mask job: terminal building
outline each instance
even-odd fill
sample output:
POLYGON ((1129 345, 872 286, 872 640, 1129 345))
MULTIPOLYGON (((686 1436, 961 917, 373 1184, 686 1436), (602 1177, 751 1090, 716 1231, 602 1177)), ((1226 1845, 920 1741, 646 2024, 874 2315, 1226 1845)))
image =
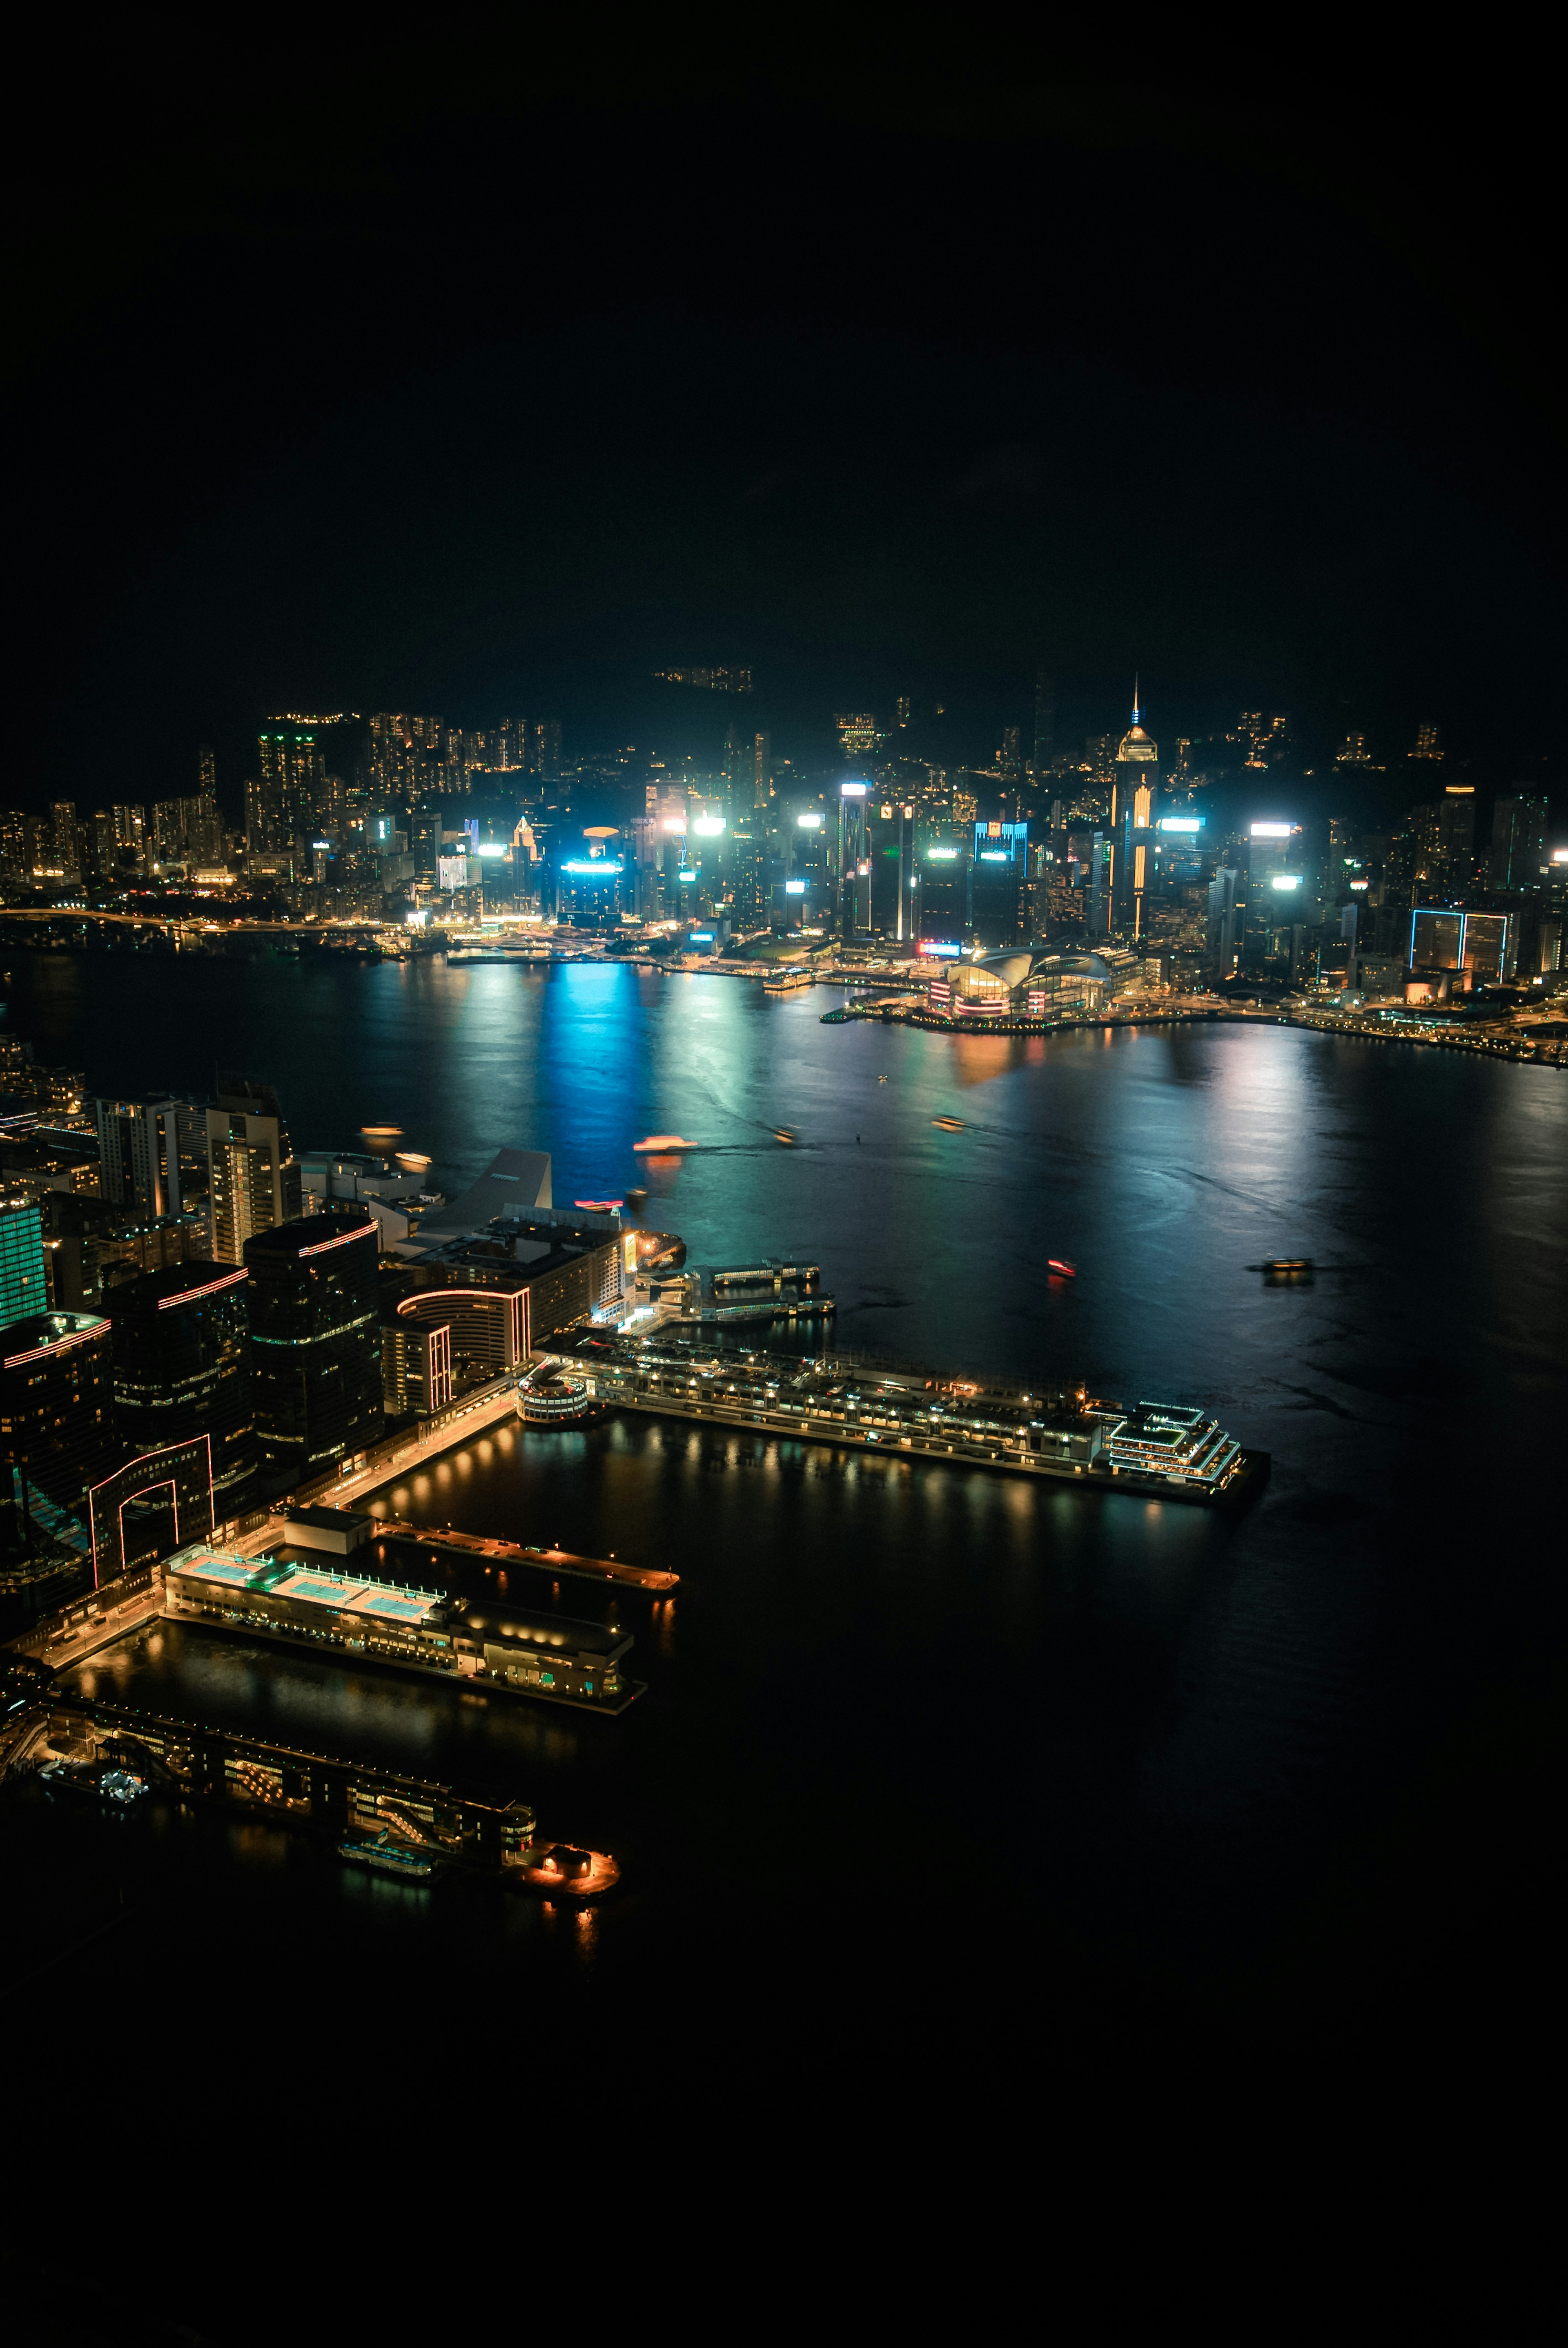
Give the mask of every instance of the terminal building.
MULTIPOLYGON (((633 1643, 631 1634, 548 1612, 536 1614, 504 1604, 473 1604, 427 1591, 380 1582, 330 1557, 291 1550, 260 1561, 200 1551, 171 1566, 166 1573, 166 1601, 170 1613, 230 1623, 238 1622, 320 1651, 395 1663, 538 1696, 618 1710, 640 1690, 622 1675, 621 1665, 633 1643)), ((311 1530, 302 1517, 291 1525, 311 1530)))
POLYGON ((1107 1426, 1105 1454, 1112 1471, 1159 1476, 1171 1482, 1217 1489, 1241 1463, 1241 1445, 1194 1407, 1153 1405, 1141 1402, 1132 1413, 1107 1426))

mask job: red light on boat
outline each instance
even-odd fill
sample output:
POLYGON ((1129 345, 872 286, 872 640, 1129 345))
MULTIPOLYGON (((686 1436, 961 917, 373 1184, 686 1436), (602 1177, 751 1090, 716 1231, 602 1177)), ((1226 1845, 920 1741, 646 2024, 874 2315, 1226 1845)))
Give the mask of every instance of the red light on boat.
POLYGON ((1075 1276, 1075 1268, 1071 1264, 1061 1260, 1050 1259, 1048 1262, 1049 1269, 1057 1274, 1071 1278, 1075 1276))

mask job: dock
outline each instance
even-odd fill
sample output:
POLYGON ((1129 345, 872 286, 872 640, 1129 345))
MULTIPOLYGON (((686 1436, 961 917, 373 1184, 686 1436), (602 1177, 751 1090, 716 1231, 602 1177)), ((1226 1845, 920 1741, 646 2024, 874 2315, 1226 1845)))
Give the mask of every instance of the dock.
POLYGON ((1076 1488, 1210 1505, 1249 1500, 1268 1478, 1270 1455, 1245 1449, 1191 1406, 1116 1406, 1070 1389, 1031 1391, 851 1366, 827 1357, 813 1361, 752 1351, 713 1353, 667 1330, 639 1338, 578 1333, 558 1342, 560 1357, 588 1377, 596 1398, 607 1407, 830 1444, 872 1454, 993 1470, 1074 1485, 1076 1488))

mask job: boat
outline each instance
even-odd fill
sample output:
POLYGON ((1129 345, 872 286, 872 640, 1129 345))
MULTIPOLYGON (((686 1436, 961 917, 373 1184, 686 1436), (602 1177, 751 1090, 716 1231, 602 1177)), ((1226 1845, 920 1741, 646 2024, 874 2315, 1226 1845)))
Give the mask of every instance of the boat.
POLYGON ((631 1144, 634 1153, 661 1153, 685 1151, 699 1147, 677 1135, 651 1135, 631 1144))
POLYGON ((632 1187, 626 1191, 626 1203, 634 1208, 640 1208, 646 1203, 648 1193, 647 1189, 641 1187, 632 1187))
POLYGON ((391 1843, 385 1828, 371 1841, 348 1838, 338 1845, 339 1856, 346 1860, 409 1880, 430 1880, 437 1871, 437 1859, 411 1847, 391 1843))
POLYGON ((604 1200, 581 1199, 572 1201, 577 1209, 588 1211, 603 1212, 619 1211, 625 1202, 622 1199, 608 1199, 604 1200))
POLYGON ((1286 1282, 1311 1279, 1315 1271, 1315 1263, 1311 1258, 1298 1257, 1295 1258, 1273 1258, 1265 1260, 1262 1269, 1265 1279, 1271 1282, 1286 1282))
POLYGON ((610 1889, 620 1879, 620 1865, 608 1854, 561 1843, 530 1845, 522 1870, 525 1881, 540 1890, 579 1899, 589 1899, 610 1889))
POLYGON ((1068 1278, 1076 1278, 1075 1267, 1063 1260, 1049 1259, 1048 1269, 1053 1275, 1068 1278))
POLYGON ((798 1136, 794 1129, 786 1128, 772 1128, 773 1137, 781 1146, 789 1147, 798 1146, 798 1136))
POLYGON ((965 1129, 965 1121, 946 1116, 940 1116, 932 1120, 933 1126, 944 1131, 956 1132, 965 1129))

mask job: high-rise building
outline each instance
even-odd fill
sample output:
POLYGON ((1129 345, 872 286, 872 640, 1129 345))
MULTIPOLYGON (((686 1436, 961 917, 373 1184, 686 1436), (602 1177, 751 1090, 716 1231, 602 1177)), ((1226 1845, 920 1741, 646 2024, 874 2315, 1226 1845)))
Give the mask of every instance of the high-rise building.
POLYGON ((1490 861, 1491 887, 1500 891, 1534 891, 1542 887, 1549 862, 1545 847, 1550 806, 1545 797, 1530 793, 1521 785, 1513 795, 1498 798, 1494 805, 1490 861))
POLYGON ((50 812, 50 821, 54 860, 63 878, 73 880, 80 877, 82 866, 81 842, 75 801, 53 803, 50 812))
POLYGON ((1054 753, 1054 685, 1051 677, 1042 666, 1037 672, 1035 690, 1032 769, 1036 781, 1041 780, 1050 771, 1054 753))
POLYGON ((325 776, 324 755, 313 731, 274 720, 262 730, 258 740, 258 767, 252 804, 247 807, 249 849, 286 850, 309 834, 313 809, 323 791, 325 776))
POLYGON ((529 766, 542 778, 552 780, 559 776, 561 762, 561 728, 559 720, 536 721, 528 726, 529 745, 529 766))
POLYGON ((756 808, 766 808, 773 795, 773 776, 771 734, 764 730, 755 732, 753 741, 753 806, 756 808))
POLYGON ((363 1449, 379 1436, 384 1426, 382 1358, 378 1302, 378 1225, 359 1209, 343 1207, 292 1220, 248 1237, 243 1250, 249 1289, 256 1430, 262 1483, 273 1492, 296 1486, 363 1449))
POLYGON ((1131 924, 1135 937, 1143 933, 1143 901, 1153 877, 1156 793, 1159 782, 1158 746, 1142 726, 1135 685, 1131 727, 1118 747, 1114 762, 1111 821, 1111 860, 1110 881, 1112 924, 1131 924))
POLYGON ((215 753, 210 746, 202 743, 198 750, 199 796, 216 799, 216 765, 215 753))
POLYGON ((0 1328, 44 1311, 49 1303, 45 1268, 40 1212, 36 1203, 17 1198, 0 1200, 0 1328))
POLYGON ((1371 763, 1365 733, 1354 731, 1347 735, 1336 755, 1336 763, 1342 766, 1367 765, 1371 763))
POLYGON ((250 1276, 245 1268, 193 1261, 123 1282, 108 1292, 106 1300, 112 1333, 114 1422, 120 1442, 132 1457, 204 1436, 210 1438, 214 1511, 220 1519, 238 1515, 251 1505, 257 1463, 247 1291, 250 1276))
POLYGON ((213 1257, 222 1262, 243 1262, 248 1240, 298 1217, 302 1203, 301 1176, 276 1095, 272 1088, 237 1075, 219 1076, 217 1107, 205 1112, 213 1257))
POLYGON ((62 1509, 76 1509, 110 1462, 113 1446, 110 1323, 101 1316, 85 1313, 50 1312, 29 1315, 0 1331, 0 1457, 62 1509))
POLYGON ((978 819, 973 828, 973 860, 970 879, 970 920, 976 942, 994 951, 1018 945, 1027 941, 1025 887, 1028 876, 1029 823, 978 819))
POLYGON ((1440 762, 1444 755, 1440 743, 1440 728, 1436 723, 1423 721, 1418 725, 1416 744, 1407 756, 1413 758, 1440 762))
POLYGON ((130 1207, 149 1217, 178 1216, 189 1203, 193 1187, 198 1197, 206 1195, 207 1126, 205 1113, 192 1102, 159 1095, 141 1103, 97 1098, 94 1103, 100 1154, 102 1195, 112 1203, 130 1207))

